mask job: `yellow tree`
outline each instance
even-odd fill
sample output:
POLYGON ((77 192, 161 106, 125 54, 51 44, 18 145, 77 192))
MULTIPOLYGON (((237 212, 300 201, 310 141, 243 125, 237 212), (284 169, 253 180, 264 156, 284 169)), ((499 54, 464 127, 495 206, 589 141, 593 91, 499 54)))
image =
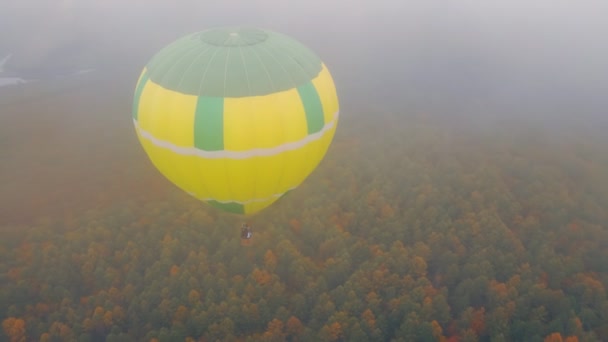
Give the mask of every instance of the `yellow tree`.
POLYGON ((268 250, 267 250, 264 256, 264 262, 266 267, 270 272, 274 272, 276 268, 277 264, 277 257, 270 249, 268 250))
POLYGON ((286 335, 283 329, 285 324, 280 320, 275 318, 268 323, 267 331, 263 335, 263 339, 269 341, 285 341, 286 335))
POLYGON ((2 326, 3 330, 8 337, 10 342, 26 342, 25 325, 25 321, 19 318, 9 317, 3 321, 2 326))
POLYGON ((544 339, 544 342, 563 342, 563 339, 560 333, 553 333, 549 335, 544 339))
POLYGON ((370 331, 374 330, 376 326, 376 318, 373 312, 368 308, 362 313, 361 317, 367 326, 369 327, 370 331))
POLYGON ((304 327, 302 323, 297 317, 293 316, 292 316, 287 320, 286 327, 286 332, 291 336, 296 337, 300 335, 304 330, 304 327))

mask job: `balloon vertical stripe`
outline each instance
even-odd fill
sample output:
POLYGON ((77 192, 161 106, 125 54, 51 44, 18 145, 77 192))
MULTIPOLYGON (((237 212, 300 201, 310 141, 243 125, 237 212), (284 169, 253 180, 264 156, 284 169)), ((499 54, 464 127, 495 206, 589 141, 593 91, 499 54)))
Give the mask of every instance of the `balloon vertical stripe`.
POLYGON ((324 125, 324 117, 323 108, 317 91, 312 83, 309 82, 297 88, 298 92, 300 96, 305 110, 307 121, 307 126, 308 134, 312 134, 317 132, 321 130, 324 125))
POLYGON ((193 128, 194 140, 194 144, 197 148, 208 151, 216 151, 224 149, 224 127, 223 123, 224 99, 216 97, 199 97, 197 102, 193 128))

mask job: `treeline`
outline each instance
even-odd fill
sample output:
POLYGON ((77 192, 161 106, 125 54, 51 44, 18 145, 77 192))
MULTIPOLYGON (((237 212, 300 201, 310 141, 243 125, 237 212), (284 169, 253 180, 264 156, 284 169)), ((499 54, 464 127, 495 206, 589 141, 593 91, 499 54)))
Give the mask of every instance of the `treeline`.
MULTIPOLYGON (((387 114, 385 120, 350 122, 345 118, 332 147, 319 169, 298 189, 252 220, 255 234, 251 246, 242 246, 239 237, 240 219, 199 204, 159 179, 130 200, 107 202, 87 212, 46 217, 27 227, 5 226, 0 244, 0 295, 1 341, 474 341, 608 341, 608 226, 608 158, 604 153, 606 146, 584 136, 500 129, 486 135, 462 125, 443 125, 423 116, 408 122, 387 114), (167 197, 158 196, 158 187, 166 187, 167 197)), ((148 165, 140 166, 144 173, 155 172, 148 165)))

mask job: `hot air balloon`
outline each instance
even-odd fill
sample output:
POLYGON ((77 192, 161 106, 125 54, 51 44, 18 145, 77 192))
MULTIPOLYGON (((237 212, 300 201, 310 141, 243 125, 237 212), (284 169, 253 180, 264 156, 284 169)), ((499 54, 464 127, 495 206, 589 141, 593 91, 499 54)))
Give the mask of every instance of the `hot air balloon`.
POLYGON ((159 51, 143 69, 135 90, 132 114, 137 136, 151 162, 167 179, 187 193, 210 205, 232 213, 251 215, 268 207, 288 192, 298 187, 320 163, 331 144, 338 122, 339 104, 333 80, 326 66, 315 53, 296 40, 278 32, 255 28, 214 28, 182 37, 159 51))

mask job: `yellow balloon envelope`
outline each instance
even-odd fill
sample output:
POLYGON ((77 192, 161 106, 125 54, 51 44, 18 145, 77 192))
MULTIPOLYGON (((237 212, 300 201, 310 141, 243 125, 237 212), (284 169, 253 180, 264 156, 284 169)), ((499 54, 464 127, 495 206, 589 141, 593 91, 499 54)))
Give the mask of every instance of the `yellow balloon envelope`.
POLYGON ((310 50, 295 40, 280 33, 260 29, 230 28, 217 28, 192 34, 179 39, 158 52, 145 67, 136 86, 133 107, 133 120, 139 140, 155 167, 174 184, 191 195, 220 209, 239 214, 253 214, 267 207, 289 191, 300 185, 322 160, 333 138, 338 122, 339 104, 332 77, 323 62, 310 50))

